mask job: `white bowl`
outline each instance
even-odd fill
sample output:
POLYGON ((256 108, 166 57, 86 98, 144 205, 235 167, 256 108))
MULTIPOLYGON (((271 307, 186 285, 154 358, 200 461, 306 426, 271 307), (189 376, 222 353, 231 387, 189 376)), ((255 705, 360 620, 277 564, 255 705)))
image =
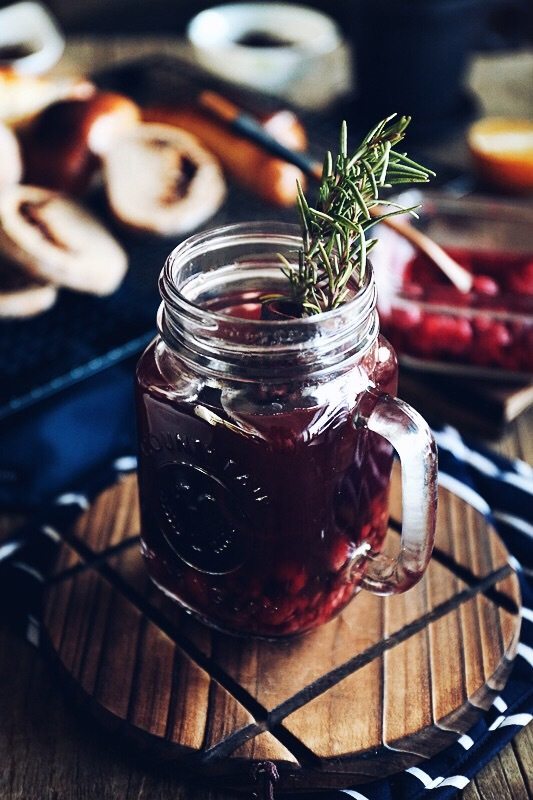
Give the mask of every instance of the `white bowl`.
POLYGON ((330 17, 313 9, 287 3, 258 2, 226 4, 205 10, 192 19, 187 28, 187 36, 193 46, 198 62, 222 78, 272 92, 282 89, 305 71, 311 62, 335 50, 341 44, 341 38, 337 25, 330 17), (246 38, 253 35, 280 41, 272 46, 255 46, 246 44, 246 38))
POLYGON ((65 41, 54 19, 44 6, 36 2, 20 2, 0 10, 0 50, 5 47, 20 46, 26 46, 29 50, 28 54, 8 60, 0 60, 0 66, 9 66, 20 73, 29 74, 39 74, 53 67, 61 56, 65 46, 65 41))

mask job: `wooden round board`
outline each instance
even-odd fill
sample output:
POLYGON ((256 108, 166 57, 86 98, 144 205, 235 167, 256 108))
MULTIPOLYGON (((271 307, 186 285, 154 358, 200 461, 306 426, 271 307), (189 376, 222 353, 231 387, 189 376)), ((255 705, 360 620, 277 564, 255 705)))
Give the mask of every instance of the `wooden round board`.
MULTIPOLYGON (((446 490, 441 489, 435 554, 423 580, 406 594, 385 599, 363 592, 333 621, 308 635, 281 643, 233 638, 204 627, 163 597, 148 581, 138 548, 139 523, 135 476, 129 475, 101 494, 68 530, 60 530, 62 541, 55 572, 45 592, 43 622, 46 643, 93 712, 152 756, 179 762, 183 770, 237 787, 250 786, 255 762, 271 760, 279 767, 281 788, 342 787, 373 780, 420 762, 453 742, 472 725, 481 709, 488 707, 507 679, 519 635, 519 586, 502 543, 476 510, 446 490)), ((399 479, 394 473, 391 500, 391 529, 399 510, 399 479)), ((398 541, 396 531, 387 538, 398 541)))

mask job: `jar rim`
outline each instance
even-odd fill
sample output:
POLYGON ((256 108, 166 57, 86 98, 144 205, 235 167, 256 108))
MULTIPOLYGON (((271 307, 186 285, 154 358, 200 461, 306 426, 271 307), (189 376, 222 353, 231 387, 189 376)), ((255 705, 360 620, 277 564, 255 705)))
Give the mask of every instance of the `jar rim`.
MULTIPOLYGON (((174 272, 176 262, 179 258, 185 265, 190 258, 203 252, 208 244, 211 251, 228 246, 228 240, 233 239, 233 244, 244 243, 252 237, 258 237, 256 243, 263 243, 268 239, 279 238, 282 245, 293 241, 297 250, 302 244, 301 229, 297 224, 273 220, 266 221, 248 221, 230 224, 204 230, 190 236, 175 247, 168 256, 160 274, 159 287, 163 301, 175 304, 181 312, 186 312, 187 316, 207 318, 215 323, 239 322, 238 318, 200 306, 190 299, 177 287, 174 272)), ((333 309, 303 317, 283 319, 245 319, 241 321, 253 329, 262 327, 266 330, 312 327, 323 321, 337 320, 364 307, 369 294, 373 291, 374 285, 371 262, 368 261, 364 282, 348 301, 333 309)))
POLYGON ((225 314, 205 307, 194 300, 210 289, 210 281, 228 281, 229 270, 240 277, 242 286, 256 271, 260 281, 262 268, 283 278, 280 268, 270 262, 278 249, 286 255, 301 248, 302 240, 298 225, 268 221, 226 225, 198 233, 178 245, 167 258, 160 277, 161 304, 158 315, 158 329, 165 343, 184 360, 194 363, 206 373, 224 375, 232 374, 246 379, 276 372, 280 380, 296 374, 326 372, 347 367, 353 360, 362 356, 376 339, 379 329, 376 307, 376 287, 370 264, 362 288, 354 288, 354 297, 331 311, 304 317, 275 320, 252 319, 225 314), (191 287, 191 297, 181 288, 191 287))

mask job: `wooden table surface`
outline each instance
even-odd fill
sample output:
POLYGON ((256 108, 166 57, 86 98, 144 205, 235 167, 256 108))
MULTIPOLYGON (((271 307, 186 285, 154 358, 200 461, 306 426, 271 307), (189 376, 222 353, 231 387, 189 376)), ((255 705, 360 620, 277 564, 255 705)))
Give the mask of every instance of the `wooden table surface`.
MULTIPOLYGON (((119 742, 80 714, 64 693, 56 674, 28 643, 16 636, 2 617, 0 621, 0 800, 142 800, 230 800, 234 793, 184 784, 175 770, 156 768, 141 763, 120 746, 119 742)), ((469 81, 490 113, 531 113, 533 106, 533 52, 481 57, 474 62, 469 81)), ((465 800, 527 800, 533 796, 533 729, 532 725, 520 731, 513 741, 477 775, 460 796, 465 800)), ((72 40, 57 71, 65 73, 75 68, 86 71, 143 53, 184 53, 183 44, 175 38, 128 38, 97 40, 90 38, 72 40)), ((510 426, 503 438, 488 445, 508 457, 519 457, 533 464, 533 410, 510 426)), ((436 154, 454 163, 464 163, 465 152, 463 140, 459 137, 434 149, 436 154)), ((7 516, 0 518, 0 540, 13 526, 15 519, 7 516)))

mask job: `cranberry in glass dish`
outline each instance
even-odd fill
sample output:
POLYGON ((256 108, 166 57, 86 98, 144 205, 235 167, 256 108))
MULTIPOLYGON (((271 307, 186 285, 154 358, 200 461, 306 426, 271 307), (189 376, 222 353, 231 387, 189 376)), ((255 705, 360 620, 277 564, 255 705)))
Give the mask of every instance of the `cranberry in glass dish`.
POLYGON ((362 587, 382 594, 405 591, 421 577, 431 554, 436 512, 436 459, 433 440, 425 422, 410 406, 396 399, 397 365, 393 349, 379 333, 375 287, 370 268, 362 288, 352 287, 346 302, 338 308, 316 316, 298 317, 291 302, 266 303, 265 296, 286 291, 286 280, 280 269, 279 253, 292 261, 302 241, 297 227, 275 223, 246 223, 197 234, 176 248, 167 261, 159 283, 163 300, 158 317, 159 335, 142 356, 137 369, 137 392, 142 550, 151 578, 166 594, 207 624, 230 633, 275 638, 304 633, 338 614, 362 587), (403 498, 403 541, 396 559, 381 554, 388 518, 388 494, 394 447, 399 453, 408 495, 403 498))
POLYGON ((382 329, 406 364, 432 370, 484 377, 529 379, 533 373, 533 214, 529 209, 495 201, 484 201, 467 198, 460 200, 430 193, 412 192, 423 205, 420 227, 440 244, 458 262, 473 274, 473 287, 468 293, 461 293, 430 260, 392 232, 383 230, 380 236, 381 252, 376 251, 374 258, 378 288, 378 307, 382 329))

